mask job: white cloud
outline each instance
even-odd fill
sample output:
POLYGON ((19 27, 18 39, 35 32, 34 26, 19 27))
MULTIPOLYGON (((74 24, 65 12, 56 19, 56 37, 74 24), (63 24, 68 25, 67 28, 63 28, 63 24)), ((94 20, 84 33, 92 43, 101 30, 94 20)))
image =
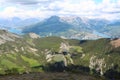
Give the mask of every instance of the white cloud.
POLYGON ((34 9, 36 10, 32 9, 33 10, 29 9, 25 9, 18 7, 7 7, 2 11, 0 13, 0 17, 2 18, 6 18, 19 17, 22 19, 29 18, 45 18, 54 14, 54 12, 52 11, 46 11, 48 10, 43 11, 40 9, 34 9))
MULTIPOLYGON (((69 15, 82 16, 92 18, 103 18, 108 19, 112 18, 110 19, 118 18, 119 15, 120 17, 120 0, 104 0, 100 3, 96 3, 95 0, 44 0, 44 3, 43 0, 34 0, 36 1, 30 0, 22 0, 20 1, 26 3, 32 3, 30 4, 29 5, 25 5, 20 3, 16 4, 14 3, 7 3, 6 1, 6 6, 4 6, 4 9, 5 10, 0 11, 0 17, 12 17, 17 16, 22 18, 35 17, 45 18, 52 15, 60 15, 64 16, 69 15), (36 5, 32 4, 33 3, 32 2, 37 2, 40 3, 36 5)), ((20 2, 17 0, 9 0, 9 2, 11 1, 12 2, 17 2, 15 1, 20 2)), ((0 3, 5 3, 6 0, 4 2, 0 1, 0 3)), ((4 5, 0 5, 1 6, 2 6, 4 5)))
POLYGON ((15 16, 16 8, 14 7, 8 7, 6 8, 2 11, 0 13, 0 17, 2 17, 6 18, 15 16))

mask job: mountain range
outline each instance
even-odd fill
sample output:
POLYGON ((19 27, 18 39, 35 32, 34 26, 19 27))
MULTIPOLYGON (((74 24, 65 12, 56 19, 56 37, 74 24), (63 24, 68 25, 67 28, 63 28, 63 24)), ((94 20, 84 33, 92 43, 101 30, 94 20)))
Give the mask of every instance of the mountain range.
POLYGON ((79 39, 90 39, 107 38, 111 38, 120 37, 119 33, 120 28, 120 24, 119 20, 114 21, 110 21, 102 19, 92 19, 77 17, 63 17, 53 16, 49 18, 39 22, 37 24, 29 25, 31 26, 27 26, 21 31, 24 33, 34 32, 35 33, 40 35, 41 36, 58 36, 66 38, 79 39))
POLYGON ((80 40, 90 39, 107 38, 119 38, 120 36, 120 20, 108 21, 110 20, 100 19, 90 19, 83 17, 72 16, 68 17, 50 16, 52 17, 47 18, 43 20, 38 19, 34 18, 22 19, 15 17, 14 17, 11 19, 0 19, 0 28, 2 29, 9 30, 11 32, 19 34, 23 34, 31 32, 33 32, 41 36, 41 37, 50 36, 56 36, 64 38, 73 39, 82 39, 80 40))

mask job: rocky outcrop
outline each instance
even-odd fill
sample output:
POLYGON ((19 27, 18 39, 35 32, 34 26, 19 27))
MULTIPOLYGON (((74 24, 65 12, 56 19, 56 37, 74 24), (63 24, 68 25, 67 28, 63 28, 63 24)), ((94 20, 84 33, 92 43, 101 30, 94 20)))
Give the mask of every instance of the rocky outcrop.
POLYGON ((70 47, 68 43, 66 43, 62 42, 60 46, 60 47, 59 53, 65 52, 69 52, 70 47))
POLYGON ((56 51, 56 53, 52 52, 49 50, 47 50, 45 51, 46 57, 47 62, 50 63, 61 62, 61 60, 64 64, 64 66, 66 66, 70 64, 74 64, 73 60, 72 59, 70 54, 68 53, 70 48, 69 44, 67 43, 62 42, 60 46, 58 54, 56 51))
POLYGON ((103 75, 104 73, 103 69, 106 67, 105 61, 104 58, 100 58, 100 59, 95 56, 92 56, 90 59, 90 64, 89 65, 90 69, 94 69, 99 73, 101 74, 99 75, 103 75))
POLYGON ((34 33, 29 33, 30 38, 34 39, 39 38, 40 38, 40 36, 34 33))
POLYGON ((0 30, 0 44, 3 44, 8 41, 15 41, 16 38, 21 38, 17 35, 12 33, 7 32, 9 31, 4 30, 0 30))

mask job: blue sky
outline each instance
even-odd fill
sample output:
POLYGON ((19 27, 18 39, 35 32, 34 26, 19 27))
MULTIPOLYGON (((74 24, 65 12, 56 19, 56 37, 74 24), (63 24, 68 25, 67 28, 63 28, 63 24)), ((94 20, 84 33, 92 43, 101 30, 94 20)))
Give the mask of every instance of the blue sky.
POLYGON ((102 18, 110 20, 117 19, 119 19, 120 13, 120 0, 0 0, 0 18, 6 18, 19 17, 23 19, 28 18, 41 18, 41 19, 52 16, 52 15, 65 16, 77 16, 81 17, 96 18, 102 18))

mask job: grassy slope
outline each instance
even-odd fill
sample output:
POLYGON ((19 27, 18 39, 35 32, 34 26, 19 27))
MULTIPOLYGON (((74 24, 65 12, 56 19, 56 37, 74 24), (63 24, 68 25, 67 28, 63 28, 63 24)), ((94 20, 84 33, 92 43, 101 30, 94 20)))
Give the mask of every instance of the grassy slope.
POLYGON ((119 55, 120 51, 120 50, 119 46, 118 48, 114 48, 110 43, 110 39, 98 39, 100 40, 85 41, 85 42, 80 44, 81 47, 82 45, 83 50, 86 55, 83 59, 84 61, 84 59, 88 61, 86 62, 89 62, 91 56, 95 55, 95 57, 96 55, 98 59, 100 59, 104 58, 105 60, 106 65, 107 65, 105 70, 107 70, 117 65, 117 66, 116 70, 120 72, 120 53, 119 55))
MULTIPOLYGON (((117 65, 116 71, 120 71, 120 61, 119 54, 120 50, 119 48, 117 49, 114 48, 109 44, 110 40, 108 39, 103 39, 87 41, 72 40, 62 39, 58 37, 49 37, 34 39, 28 38, 30 37, 25 37, 25 40, 19 40, 15 42, 9 42, 3 45, 0 45, 0 47, 3 53, 7 53, 5 54, 1 54, 0 59, 0 73, 4 74, 7 70, 7 73, 10 69, 11 70, 15 68, 15 71, 17 68, 18 73, 26 72, 37 71, 37 70, 34 70, 33 67, 41 66, 46 64, 45 55, 43 51, 47 50, 45 49, 52 50, 54 52, 58 52, 61 42, 69 43, 70 46, 72 46, 70 50, 70 53, 73 55, 72 58, 75 65, 80 65, 84 66, 89 67, 89 63, 90 59, 93 55, 97 56, 98 59, 104 58, 107 66, 105 70, 112 68, 111 64, 113 64, 113 66, 117 65), (30 51, 29 48, 30 47, 37 49, 39 51, 34 52, 30 51), (15 51, 16 45, 19 52, 15 51), (21 48, 22 46, 25 50, 23 52, 21 48), (26 40, 28 41, 25 41, 26 40)), ((41 70, 41 69, 39 70, 40 72, 41 70)))
POLYGON ((44 56, 43 54, 38 52, 34 52, 31 50, 30 49, 30 48, 34 48, 34 46, 26 42, 25 40, 21 39, 16 39, 16 41, 14 42, 8 42, 4 44, 0 45, 0 52, 1 50, 0 59, 0 74, 3 74, 12 73, 13 69, 17 70, 16 71, 16 73, 20 73, 27 72, 25 71, 31 72, 32 67, 39 66, 44 62, 44 59, 42 60, 40 59, 44 58, 44 56), (40 58, 41 56, 42 58, 40 58), (37 54, 38 53, 40 54, 37 54), (38 55, 35 55, 36 54, 38 55))
MULTIPOLYGON (((17 69, 18 73, 19 73, 26 71, 31 71, 33 66, 34 67, 44 65, 46 64, 45 54, 44 52, 46 49, 51 50, 54 52, 58 52, 59 50, 59 49, 61 42, 62 42, 66 43, 67 41, 70 45, 74 46, 72 45, 76 45, 78 46, 79 41, 77 40, 72 40, 62 39, 58 37, 49 37, 34 39, 32 39, 28 36, 24 36, 24 38, 22 39, 17 39, 16 42, 8 42, 2 45, 0 45, 1 52, 2 54, 0 56, 1 63, 0 66, 0 72, 1 74, 7 70, 17 69), (34 52, 29 49, 29 47, 37 49, 37 50, 38 51, 34 52), (21 70, 23 71, 20 71, 21 70)), ((77 50, 75 46, 74 50, 77 50)))

